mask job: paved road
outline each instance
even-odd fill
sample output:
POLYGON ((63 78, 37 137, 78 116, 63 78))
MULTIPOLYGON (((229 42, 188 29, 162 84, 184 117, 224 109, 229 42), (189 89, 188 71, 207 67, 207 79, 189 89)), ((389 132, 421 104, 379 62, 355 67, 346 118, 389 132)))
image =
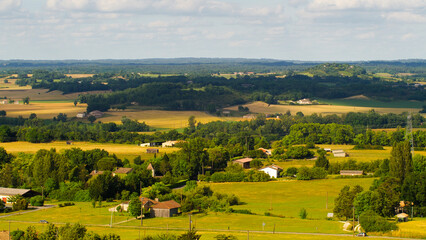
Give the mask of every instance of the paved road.
POLYGON ((27 210, 13 213, 12 213, 5 215, 1 215, 0 218, 3 218, 17 215, 21 215, 37 211, 50 208, 55 207, 55 205, 44 205, 46 206, 32 207, 27 210))

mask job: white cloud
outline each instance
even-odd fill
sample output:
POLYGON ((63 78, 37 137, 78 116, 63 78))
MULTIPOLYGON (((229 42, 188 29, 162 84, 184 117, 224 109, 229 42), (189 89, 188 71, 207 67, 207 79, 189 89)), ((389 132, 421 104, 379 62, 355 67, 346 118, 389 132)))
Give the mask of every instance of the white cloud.
POLYGON ((313 0, 308 6, 309 9, 315 11, 339 10, 358 9, 380 9, 384 10, 389 9, 399 9, 404 8, 404 9, 408 8, 412 9, 415 8, 426 7, 426 1, 422 0, 313 0))
POLYGON ((364 33, 363 33, 356 35, 357 40, 358 39, 365 40, 370 39, 374 39, 375 37, 375 33, 373 32, 366 32, 364 33))
POLYGON ((382 18, 383 17, 388 20, 392 21, 401 22, 421 23, 426 23, 426 16, 413 13, 409 12, 392 12, 390 13, 382 14, 382 18))
POLYGON ((411 33, 406 33, 408 34, 404 34, 401 38, 403 40, 409 40, 415 38, 415 35, 411 33))
POLYGON ((23 0, 0 0, 0 12, 4 12, 8 11, 15 10, 21 7, 22 1, 23 0))

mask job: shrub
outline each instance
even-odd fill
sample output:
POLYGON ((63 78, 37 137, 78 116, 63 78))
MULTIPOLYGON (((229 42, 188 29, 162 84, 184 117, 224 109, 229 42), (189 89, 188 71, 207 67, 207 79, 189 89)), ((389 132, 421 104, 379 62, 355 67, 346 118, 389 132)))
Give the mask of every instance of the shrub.
POLYGON ((24 238, 25 232, 21 230, 17 229, 19 230, 12 231, 10 235, 11 235, 11 239, 14 240, 20 240, 24 238))
POLYGON ((366 211, 360 215, 359 219, 361 227, 367 232, 385 232, 393 230, 397 230, 398 228, 395 223, 388 222, 386 219, 378 215, 378 214, 371 210, 366 211))
POLYGON ((324 168, 320 167, 313 167, 311 170, 311 178, 314 179, 323 179, 327 177, 327 172, 324 168))
POLYGON ((30 199, 30 204, 33 206, 43 206, 44 204, 44 198, 41 196, 35 196, 30 199))
POLYGON ((311 169, 305 166, 304 166, 298 169, 298 171, 297 176, 296 174, 297 180, 310 180, 312 179, 311 174, 311 169))
POLYGON ((299 213, 300 218, 302 219, 306 219, 306 218, 308 214, 306 210, 307 209, 302 208, 299 213))
POLYGON ((299 170, 295 167, 291 167, 287 169, 286 170, 285 174, 286 176, 290 176, 292 177, 296 175, 297 175, 298 171, 299 170))

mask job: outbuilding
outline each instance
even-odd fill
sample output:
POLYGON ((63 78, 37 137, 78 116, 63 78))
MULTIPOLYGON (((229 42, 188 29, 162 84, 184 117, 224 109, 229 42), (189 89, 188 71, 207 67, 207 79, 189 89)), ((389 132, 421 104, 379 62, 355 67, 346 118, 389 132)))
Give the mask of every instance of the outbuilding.
POLYGON ((266 173, 272 178, 277 178, 281 175, 280 174, 283 170, 282 168, 276 165, 269 165, 271 166, 267 166, 263 168, 259 169, 259 171, 262 171, 266 173))
POLYGON ((20 195, 26 198, 35 197, 33 196, 41 195, 41 193, 34 191, 30 189, 24 189, 8 188, 4 188, 0 187, 0 198, 3 202, 8 203, 8 198, 11 197, 18 195, 20 195))
POLYGON ((250 158, 241 158, 243 159, 239 159, 232 161, 235 163, 236 163, 240 164, 243 168, 248 169, 250 168, 250 162, 254 159, 250 158))
POLYGON ((177 214, 178 214, 178 210, 181 206, 180 204, 173 200, 168 200, 170 201, 160 202, 159 202, 151 206, 150 215, 152 217, 161 217, 165 218, 172 217, 177 214))

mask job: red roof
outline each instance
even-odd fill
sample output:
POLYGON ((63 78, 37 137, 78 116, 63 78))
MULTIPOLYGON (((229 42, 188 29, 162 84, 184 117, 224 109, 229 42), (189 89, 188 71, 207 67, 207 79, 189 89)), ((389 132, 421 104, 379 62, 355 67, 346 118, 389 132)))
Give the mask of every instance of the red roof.
POLYGON ((244 159, 240 159, 234 160, 234 162, 243 163, 250 162, 254 159, 250 158, 242 158, 244 159))
POLYGON ((152 208, 155 209, 172 209, 181 207, 181 205, 175 201, 173 200, 168 200, 170 201, 160 202, 159 202, 153 205, 152 208))

